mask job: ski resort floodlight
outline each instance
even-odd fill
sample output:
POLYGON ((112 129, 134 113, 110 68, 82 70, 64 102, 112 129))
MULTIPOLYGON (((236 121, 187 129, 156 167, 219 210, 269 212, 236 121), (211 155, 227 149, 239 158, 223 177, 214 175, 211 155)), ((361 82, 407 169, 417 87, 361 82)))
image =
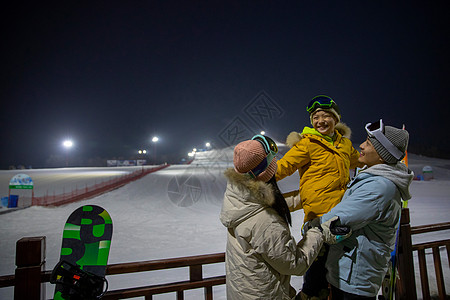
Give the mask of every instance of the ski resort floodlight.
POLYGON ((160 139, 156 136, 155 135, 152 139, 153 145, 153 156, 154 164, 156 164, 156 147, 157 143, 159 140, 160 139))
POLYGON ((69 151, 73 146, 74 145, 72 140, 64 140, 62 144, 65 149, 65 158, 66 162, 65 163, 67 168, 69 165, 69 151))
POLYGON ((261 131, 260 133, 261 135, 265 135, 266 134, 265 131, 261 131))
POLYGON ((205 145, 208 149, 209 148, 211 147, 211 144, 208 142, 206 142, 205 145))
POLYGON ((73 146, 73 142, 70 140, 67 140, 63 141, 63 146, 67 149, 71 148, 73 146))

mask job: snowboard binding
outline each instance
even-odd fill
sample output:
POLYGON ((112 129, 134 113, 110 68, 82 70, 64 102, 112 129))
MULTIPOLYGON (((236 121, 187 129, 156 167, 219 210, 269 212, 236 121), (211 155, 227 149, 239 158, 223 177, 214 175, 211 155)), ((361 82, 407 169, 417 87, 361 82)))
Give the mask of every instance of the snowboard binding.
POLYGON ((79 265, 74 265, 62 259, 55 267, 52 272, 50 280, 50 283, 55 284, 59 284, 63 286, 62 294, 65 299, 77 300, 80 299, 99 299, 107 292, 108 284, 107 279, 80 269, 79 265), (104 285, 106 282, 106 287, 104 290, 104 285))

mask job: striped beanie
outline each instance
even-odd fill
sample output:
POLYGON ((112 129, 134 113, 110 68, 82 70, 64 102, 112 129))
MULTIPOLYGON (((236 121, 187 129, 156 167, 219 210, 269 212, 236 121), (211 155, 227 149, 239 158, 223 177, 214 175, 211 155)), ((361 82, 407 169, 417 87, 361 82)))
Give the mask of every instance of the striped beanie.
POLYGON ((400 159, 396 159, 375 137, 369 137, 369 139, 376 151, 385 162, 389 164, 394 164, 403 159, 406 154, 409 138, 409 134, 406 130, 397 128, 390 126, 384 126, 384 134, 389 141, 404 154, 402 156, 400 159))

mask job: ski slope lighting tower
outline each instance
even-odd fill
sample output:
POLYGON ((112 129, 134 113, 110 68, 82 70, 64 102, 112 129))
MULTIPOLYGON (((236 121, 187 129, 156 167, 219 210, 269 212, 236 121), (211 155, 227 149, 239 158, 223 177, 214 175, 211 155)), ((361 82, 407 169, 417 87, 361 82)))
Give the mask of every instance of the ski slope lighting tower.
POLYGON ((155 136, 152 139, 152 141, 154 145, 154 149, 153 153, 154 151, 153 155, 154 153, 154 163, 156 166, 156 145, 159 140, 159 137, 155 136))
POLYGON ((73 142, 70 140, 65 140, 64 142, 63 140, 63 145, 66 149, 70 149, 73 145, 73 142))
POLYGON ((69 159, 68 157, 69 151, 73 146, 73 141, 71 140, 64 140, 62 144, 65 149, 66 159, 66 167, 68 167, 69 163, 69 159))

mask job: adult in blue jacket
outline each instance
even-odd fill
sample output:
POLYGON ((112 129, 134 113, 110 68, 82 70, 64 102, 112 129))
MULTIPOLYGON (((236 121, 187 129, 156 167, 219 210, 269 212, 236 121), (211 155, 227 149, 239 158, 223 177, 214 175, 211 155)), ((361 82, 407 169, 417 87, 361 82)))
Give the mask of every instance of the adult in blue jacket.
POLYGON ((339 216, 340 223, 351 227, 353 234, 347 239, 336 245, 331 245, 326 264, 327 270, 327 280, 332 286, 332 300, 363 299, 375 299, 387 270, 391 252, 394 250, 397 230, 401 213, 401 200, 410 200, 409 187, 414 175, 401 161, 406 153, 409 137, 407 130, 386 126, 380 121, 365 125, 369 137, 360 146, 361 151, 359 161, 366 165, 349 184, 341 202, 327 213, 321 217, 321 222, 325 222, 335 216, 339 216))

